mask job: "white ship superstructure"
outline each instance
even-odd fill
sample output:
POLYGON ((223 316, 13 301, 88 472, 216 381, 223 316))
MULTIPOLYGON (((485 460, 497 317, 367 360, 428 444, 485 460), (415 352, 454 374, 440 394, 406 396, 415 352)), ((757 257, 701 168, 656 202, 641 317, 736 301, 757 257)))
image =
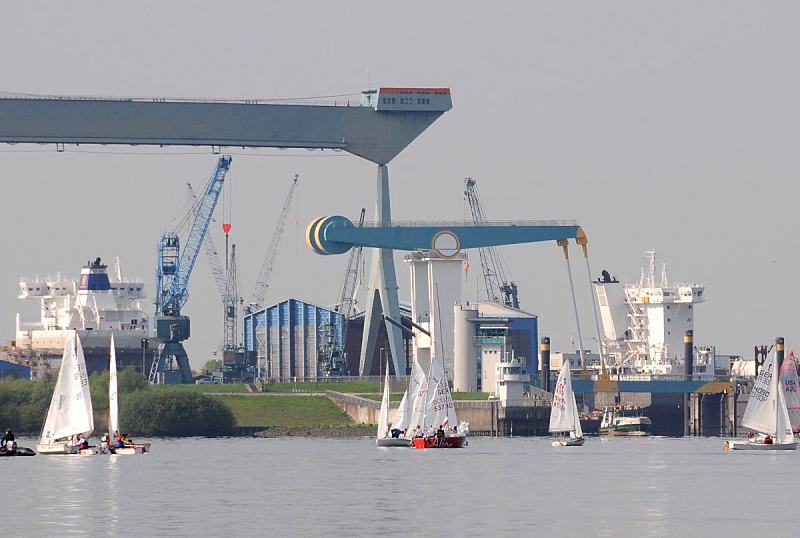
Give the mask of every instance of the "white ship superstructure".
POLYGON ((602 278, 593 283, 597 295, 604 332, 604 354, 612 365, 620 366, 636 373, 659 375, 684 373, 684 336, 687 330, 693 330, 696 304, 704 302, 705 286, 695 283, 683 283, 671 284, 667 279, 666 264, 662 267, 660 279, 656 281, 656 251, 646 251, 647 268, 643 270, 638 284, 622 284, 604 270, 602 278))
POLYGON ((131 280, 123 276, 117 258, 113 274, 109 276, 106 265, 98 258, 82 267, 80 280, 70 279, 59 273, 54 277, 43 278, 20 278, 20 299, 40 301, 40 321, 23 320, 17 313, 15 346, 19 354, 51 358, 59 356, 70 331, 77 330, 86 351, 88 363, 92 354, 107 352, 112 332, 123 355, 127 349, 129 355, 135 351, 136 358, 142 357, 143 340, 148 334, 148 318, 144 314, 143 301, 146 297, 144 283, 140 280, 131 280))

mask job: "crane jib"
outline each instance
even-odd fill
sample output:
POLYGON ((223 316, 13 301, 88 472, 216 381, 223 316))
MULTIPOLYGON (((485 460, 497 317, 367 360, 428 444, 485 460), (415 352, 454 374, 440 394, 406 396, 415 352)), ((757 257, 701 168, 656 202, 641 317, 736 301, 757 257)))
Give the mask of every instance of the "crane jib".
POLYGON ((219 159, 215 170, 204 189, 204 193, 198 205, 185 243, 174 269, 174 275, 168 288, 160 288, 165 291, 161 306, 162 312, 173 314, 178 313, 188 299, 188 282, 208 228, 222 189, 226 175, 230 168, 231 156, 223 155, 219 159))

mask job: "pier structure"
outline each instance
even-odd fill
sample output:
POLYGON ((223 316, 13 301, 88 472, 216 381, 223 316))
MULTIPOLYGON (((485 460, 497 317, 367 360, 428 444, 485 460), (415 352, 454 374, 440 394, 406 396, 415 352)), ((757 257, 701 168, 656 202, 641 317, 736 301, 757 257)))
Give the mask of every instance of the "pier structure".
MULTIPOLYGON (((353 100, 325 102, 320 99, 236 100, 216 100, 18 95, 0 96, 0 143, 17 144, 55 144, 57 151, 64 151, 66 145, 96 144, 100 145, 211 146, 216 153, 225 147, 325 150, 344 151, 377 164, 377 196, 374 219, 383 226, 391 225, 388 163, 443 114, 452 108, 450 88, 406 87, 383 87, 364 91, 353 100)), ((363 370, 367 357, 372 357, 379 327, 385 315, 393 319, 400 319, 397 280, 390 246, 375 250, 372 263, 360 362, 363 370)), ((390 351, 397 368, 404 354, 400 328, 386 322, 390 351)))

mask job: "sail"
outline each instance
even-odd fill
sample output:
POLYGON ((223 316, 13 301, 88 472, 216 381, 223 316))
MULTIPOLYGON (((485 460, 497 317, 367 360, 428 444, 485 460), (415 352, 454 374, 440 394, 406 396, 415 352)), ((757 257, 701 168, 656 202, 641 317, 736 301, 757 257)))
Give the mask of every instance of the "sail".
POLYGON ((118 389, 114 338, 112 333, 111 337, 110 350, 109 377, 109 434, 113 436, 117 435, 119 431, 118 389))
POLYGON ((429 384, 430 390, 428 391, 424 421, 426 426, 430 425, 436 428, 442 426, 451 428, 458 424, 448 382, 445 375, 442 363, 434 358, 431 367, 429 384))
POLYGON ((409 398, 409 392, 407 389, 403 395, 403 396, 399 406, 396 412, 395 419, 390 429, 397 429, 402 431, 408 429, 408 421, 411 415, 409 405, 411 398, 409 398))
POLYGON ((75 331, 71 331, 66 341, 60 369, 40 440, 40 444, 51 444, 58 439, 71 437, 78 434, 90 435, 94 428, 93 413, 85 362, 80 341, 75 331))
POLYGON ((797 363, 797 359, 791 351, 785 358, 781 367, 780 376, 790 421, 793 431, 800 432, 800 384, 798 384, 797 363))
MULTIPOLYGON (((777 414, 778 398, 775 392, 783 392, 774 390, 777 385, 775 377, 776 372, 775 357, 771 353, 761 367, 754 383, 742 421, 744 427, 758 432, 775 436, 777 429, 777 414)), ((783 398, 779 398, 782 403, 783 398)))
POLYGON ((576 403, 572 389, 569 362, 565 360, 559 375, 555 386, 551 408, 549 430, 552 433, 563 432, 576 432, 576 437, 581 435, 576 403))
POLYGON ((777 390, 777 413, 776 438, 778 443, 783 444, 794 442, 794 435, 787 408, 783 390, 777 390))
POLYGON ((409 399, 407 403, 408 407, 411 411, 406 432, 406 437, 411 437, 417 426, 422 427, 424 420, 427 398, 427 379, 425 373, 416 360, 413 365, 408 389, 409 399))
POLYGON ((379 439, 387 437, 388 429, 388 417, 390 393, 389 379, 388 360, 387 362, 387 367, 385 376, 383 396, 380 410, 377 433, 377 438, 379 439))

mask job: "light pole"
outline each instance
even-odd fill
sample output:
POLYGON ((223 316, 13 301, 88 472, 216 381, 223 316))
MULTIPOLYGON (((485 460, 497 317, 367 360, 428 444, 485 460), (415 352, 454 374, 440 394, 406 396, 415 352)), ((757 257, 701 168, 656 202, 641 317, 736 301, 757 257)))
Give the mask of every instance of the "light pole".
POLYGON ((149 341, 148 337, 141 339, 142 355, 142 375, 146 377, 147 376, 146 369, 146 352, 148 347, 149 341))

